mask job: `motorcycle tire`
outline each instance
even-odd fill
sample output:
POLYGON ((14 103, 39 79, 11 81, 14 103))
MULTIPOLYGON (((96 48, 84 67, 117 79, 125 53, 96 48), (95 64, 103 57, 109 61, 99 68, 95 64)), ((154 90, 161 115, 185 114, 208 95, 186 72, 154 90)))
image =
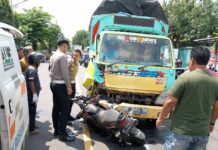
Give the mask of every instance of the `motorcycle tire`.
POLYGON ((131 143, 135 146, 143 146, 145 144, 146 140, 145 134, 139 129, 138 129, 135 127, 133 127, 130 131, 129 133, 131 137, 132 141, 131 139, 131 143))

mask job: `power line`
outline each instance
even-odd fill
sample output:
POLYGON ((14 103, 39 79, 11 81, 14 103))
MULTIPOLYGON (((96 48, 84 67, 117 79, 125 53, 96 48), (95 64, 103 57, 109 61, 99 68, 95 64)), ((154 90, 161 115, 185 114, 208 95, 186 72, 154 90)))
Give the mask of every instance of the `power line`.
POLYGON ((20 2, 13 5, 12 4, 12 0, 11 1, 11 5, 13 8, 18 6, 18 5, 27 1, 29 0, 24 0, 20 2))

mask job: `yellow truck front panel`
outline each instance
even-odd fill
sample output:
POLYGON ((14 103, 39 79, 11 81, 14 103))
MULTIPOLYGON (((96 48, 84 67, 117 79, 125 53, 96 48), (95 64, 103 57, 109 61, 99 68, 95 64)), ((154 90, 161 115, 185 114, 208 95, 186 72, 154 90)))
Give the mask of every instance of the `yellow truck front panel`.
MULTIPOLYGON (((131 111, 133 112, 129 115, 135 118, 146 119, 157 119, 159 116, 162 110, 162 107, 160 106, 151 106, 145 105, 129 104, 128 103, 114 104, 108 103, 108 102, 104 100, 100 100, 99 104, 104 107, 107 108, 113 108, 119 111, 127 114, 131 111)), ((169 118, 169 115, 166 117, 169 118)))
POLYGON ((156 78, 148 77, 130 76, 126 76, 114 74, 108 74, 106 73, 104 74, 105 78, 105 85, 106 89, 116 91, 122 91, 135 93, 152 94, 159 94, 164 90, 166 82, 166 79, 164 78, 156 78))

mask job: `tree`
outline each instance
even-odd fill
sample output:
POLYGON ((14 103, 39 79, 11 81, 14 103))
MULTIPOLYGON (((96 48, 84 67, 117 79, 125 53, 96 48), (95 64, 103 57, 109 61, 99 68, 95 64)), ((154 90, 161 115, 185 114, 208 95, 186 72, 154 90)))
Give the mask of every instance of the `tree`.
POLYGON ((50 22, 52 18, 52 16, 46 12, 43 11, 42 8, 32 8, 34 9, 26 10, 25 9, 25 13, 21 14, 20 15, 20 30, 24 33, 25 39, 26 40, 25 43, 26 43, 30 42, 32 45, 34 50, 37 50, 37 44, 44 41, 47 38, 50 31, 48 30, 50 22))
POLYGON ((172 40, 173 38, 174 44, 174 45, 178 46, 184 43, 184 38, 185 40, 186 33, 190 33, 191 28, 192 29, 190 20, 190 16, 193 6, 194 8, 193 0, 191 3, 191 1, 187 3, 186 0, 170 0, 166 6, 164 7, 166 14, 168 17, 169 24, 171 28, 172 29, 173 29, 171 34, 170 36, 172 40))
POLYGON ((43 43, 44 45, 45 46, 40 48, 43 49, 48 49, 49 53, 51 53, 51 51, 57 48, 57 41, 62 38, 64 38, 64 36, 61 30, 60 26, 59 26, 56 24, 50 24, 48 28, 48 33, 46 39, 46 41, 45 39, 43 43))
POLYGON ((83 50, 86 46, 90 45, 89 44, 89 32, 84 30, 79 30, 81 31, 77 31, 75 35, 72 39, 72 44, 75 45, 81 45, 83 50))
POLYGON ((9 0, 0 0, 0 21, 11 25, 15 25, 13 23, 13 12, 11 7, 9 3, 9 0))
POLYGON ((170 1, 164 3, 164 9, 168 17, 169 23, 169 24, 173 29, 170 35, 171 39, 173 39, 175 47, 194 45, 193 40, 199 38, 204 38, 208 36, 208 35, 215 36, 218 30, 218 8, 217 3, 212 0, 204 0, 200 1, 192 0, 168 0, 170 1))

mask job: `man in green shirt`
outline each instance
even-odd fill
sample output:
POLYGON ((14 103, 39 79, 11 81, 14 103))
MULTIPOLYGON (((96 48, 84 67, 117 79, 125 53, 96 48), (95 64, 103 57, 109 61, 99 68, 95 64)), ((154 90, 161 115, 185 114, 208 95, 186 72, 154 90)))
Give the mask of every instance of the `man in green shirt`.
POLYGON ((218 117, 218 78, 214 76, 207 71, 206 66, 210 57, 210 53, 208 49, 204 47, 197 47, 192 49, 189 62, 189 68, 190 72, 185 73, 179 76, 179 77, 171 88, 169 92, 170 96, 166 100, 164 104, 162 112, 156 122, 156 126, 159 127, 163 123, 166 116, 173 110, 171 117, 171 122, 170 131, 165 140, 165 150, 206 150, 206 146, 209 137, 209 133, 213 131, 214 126, 215 122, 218 117))

